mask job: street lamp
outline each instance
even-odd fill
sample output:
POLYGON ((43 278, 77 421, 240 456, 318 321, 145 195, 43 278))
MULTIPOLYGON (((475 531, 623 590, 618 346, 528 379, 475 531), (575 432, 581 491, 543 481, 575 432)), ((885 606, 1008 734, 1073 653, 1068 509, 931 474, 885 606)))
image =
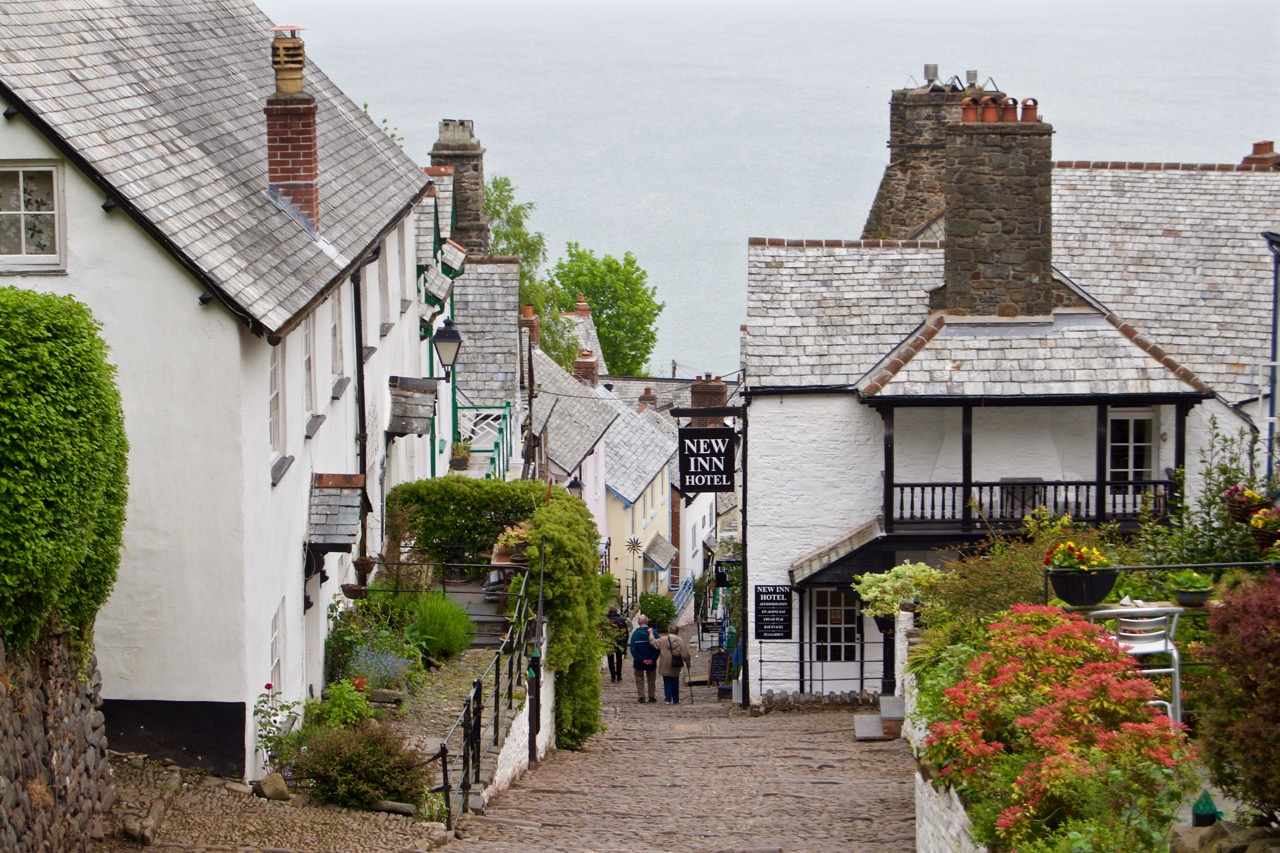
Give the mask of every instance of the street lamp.
POLYGON ((577 476, 574 476, 566 485, 565 487, 569 494, 577 498, 581 498, 583 493, 583 484, 577 476))
POLYGON ((452 369, 456 362, 462 342, 462 337, 452 319, 445 319, 443 327, 435 332, 431 338, 438 358, 444 370, 444 377, 446 381, 450 380, 452 369))

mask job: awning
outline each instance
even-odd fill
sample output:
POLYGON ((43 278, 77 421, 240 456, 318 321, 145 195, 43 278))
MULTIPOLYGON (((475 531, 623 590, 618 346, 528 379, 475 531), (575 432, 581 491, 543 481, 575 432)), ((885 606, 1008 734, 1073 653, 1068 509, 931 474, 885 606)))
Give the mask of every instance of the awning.
POLYGON ((829 584, 832 580, 830 569, 838 564, 848 567, 850 576, 864 573, 866 567, 857 567, 848 558, 885 535, 879 517, 853 530, 844 536, 807 554, 793 562, 789 572, 792 585, 798 587, 818 583, 829 584))
POLYGON ((644 551, 645 559, 664 571, 668 570, 678 555, 678 549, 664 537, 660 534, 656 534, 650 541, 644 551))
POLYGON ((364 475, 348 474, 317 474, 313 475, 310 499, 310 509, 307 548, 309 552, 320 553, 337 551, 350 552, 358 540, 361 522, 361 509, 365 479, 364 475))
POLYGON ((389 380, 391 399, 390 420, 387 431, 390 436, 423 435, 430 432, 435 412, 435 401, 438 380, 391 376, 389 380))

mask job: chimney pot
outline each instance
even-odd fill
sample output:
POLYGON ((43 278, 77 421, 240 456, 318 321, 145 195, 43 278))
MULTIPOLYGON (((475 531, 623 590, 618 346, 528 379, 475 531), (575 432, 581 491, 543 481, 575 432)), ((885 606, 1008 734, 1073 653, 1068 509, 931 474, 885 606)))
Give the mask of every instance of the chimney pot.
POLYGON ((1004 100, 1001 109, 1000 121, 1004 122, 1015 122, 1019 120, 1019 116, 1018 103, 1017 99, 1011 97, 1004 100))
POLYGON ((1274 153, 1274 141, 1261 141, 1253 143, 1252 151, 1253 155, 1262 155, 1274 153))
POLYGON ((276 91, 278 95, 297 95, 303 92, 303 70, 305 66, 304 42, 297 35, 303 28, 293 25, 283 25, 272 28, 274 35, 272 43, 272 65, 275 72, 276 91))
POLYGON ((1034 98, 1025 98, 1022 102, 1022 112, 1021 121, 1026 122, 1037 122, 1040 120, 1038 116, 1038 101, 1034 98))
POLYGON ((267 178, 269 187, 301 213, 315 229, 319 226, 318 150, 315 99, 303 90, 303 70, 305 66, 305 51, 303 41, 297 37, 300 27, 289 25, 272 29, 271 61, 275 71, 276 91, 267 98, 265 107, 267 146, 267 178))
POLYGON ((580 316, 587 317, 591 316, 591 309, 584 296, 579 293, 575 306, 575 313, 580 316))
POLYGON ((592 351, 588 349, 580 349, 579 354, 573 365, 573 375, 581 381, 594 385, 598 378, 598 363, 592 351))

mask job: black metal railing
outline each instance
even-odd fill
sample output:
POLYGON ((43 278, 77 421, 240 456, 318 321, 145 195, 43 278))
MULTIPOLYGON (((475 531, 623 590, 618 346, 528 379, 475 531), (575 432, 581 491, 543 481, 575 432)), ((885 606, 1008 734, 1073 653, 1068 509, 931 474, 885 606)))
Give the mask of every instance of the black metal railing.
POLYGON ((1099 483, 1095 480, 1007 481, 974 481, 966 486, 962 483, 910 482, 893 484, 892 505, 886 515, 896 525, 990 525, 1005 526, 1019 523, 1026 514, 1043 507, 1054 513, 1089 522, 1109 520, 1136 520, 1145 510, 1161 516, 1176 492, 1173 480, 1116 480, 1099 483))
MULTIPOLYGON (((854 660, 837 661, 819 659, 830 654, 830 645, 812 640, 770 641, 757 641, 760 665, 757 669, 757 695, 763 695, 766 665, 785 664, 793 668, 796 689, 803 693, 824 694, 831 692, 867 692, 873 694, 892 694, 896 687, 892 655, 885 655, 885 648, 894 642, 894 636, 868 630, 861 632, 856 648, 858 653, 854 660), (767 648, 781 646, 797 649, 797 656, 771 658, 765 656, 767 648), (878 659, 870 659, 875 649, 879 649, 878 659), (867 672, 872 668, 878 670, 874 675, 867 672)), ((775 673, 767 679, 774 684, 778 681, 775 673)))

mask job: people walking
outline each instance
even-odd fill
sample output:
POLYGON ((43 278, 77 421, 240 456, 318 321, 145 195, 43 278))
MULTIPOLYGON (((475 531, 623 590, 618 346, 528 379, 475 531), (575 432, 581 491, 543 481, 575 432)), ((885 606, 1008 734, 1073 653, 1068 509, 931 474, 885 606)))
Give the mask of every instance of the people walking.
POLYGON ((641 613, 637 618, 637 627, 632 631, 630 639, 630 652, 632 656, 636 688, 639 702, 656 702, 656 678, 658 651, 652 644, 654 634, 648 623, 648 617, 641 613))
POLYGON ((622 678, 622 667, 628 643, 628 628, 626 620, 618 611, 616 607, 610 607, 606 619, 608 626, 608 635, 606 639, 607 660, 611 682, 620 682, 622 678))
POLYGON ((664 636, 652 642, 659 654, 657 672, 663 679, 664 701, 668 704, 679 704, 680 682, 684 667, 688 666, 692 658, 692 650, 688 643, 679 635, 677 628, 673 628, 664 636))

